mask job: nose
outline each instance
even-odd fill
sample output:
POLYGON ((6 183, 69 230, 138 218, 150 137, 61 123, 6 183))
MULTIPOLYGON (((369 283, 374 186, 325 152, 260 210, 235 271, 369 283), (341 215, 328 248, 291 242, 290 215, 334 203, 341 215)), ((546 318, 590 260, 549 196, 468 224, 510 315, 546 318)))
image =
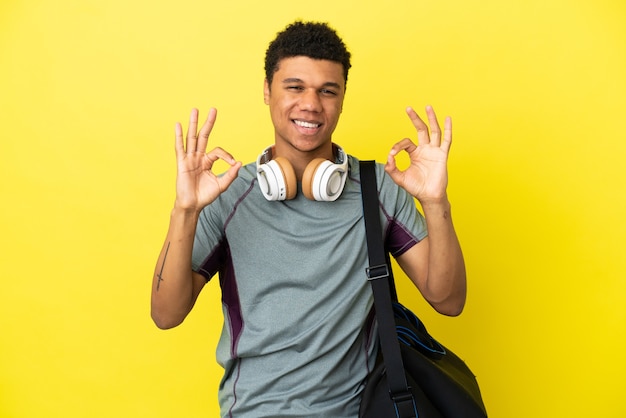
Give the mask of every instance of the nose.
POLYGON ((322 108, 321 101, 317 90, 313 89, 306 89, 303 93, 300 98, 300 109, 313 112, 320 112, 322 108))

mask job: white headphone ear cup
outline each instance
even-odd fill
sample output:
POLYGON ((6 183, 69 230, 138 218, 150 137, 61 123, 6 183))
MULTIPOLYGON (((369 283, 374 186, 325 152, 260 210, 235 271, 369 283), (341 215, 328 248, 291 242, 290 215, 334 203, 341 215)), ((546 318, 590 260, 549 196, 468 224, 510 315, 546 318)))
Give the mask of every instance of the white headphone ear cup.
POLYGON ((257 178, 262 194, 267 200, 272 201, 293 199, 297 193, 297 181, 294 169, 286 158, 278 157, 272 160, 273 145, 264 150, 264 152, 258 156, 256 166, 257 178))
POLYGON ((327 201, 335 201, 341 194, 344 187, 347 174, 342 168, 342 167, 327 161, 319 167, 314 178, 313 190, 316 200, 327 201))
POLYGON ((284 199, 280 200, 291 200, 296 196, 297 192, 297 181, 294 169, 293 168, 289 161, 282 157, 277 157, 270 162, 274 162, 280 172, 280 176, 282 181, 282 185, 281 185, 284 189, 284 199))
POLYGON ((318 158, 311 161, 307 166, 303 175, 303 193, 308 199, 319 201, 335 201, 342 193, 345 183, 347 175, 345 168, 341 165, 335 164, 328 160, 322 158, 318 158))
POLYGON ((280 189, 279 180, 276 175, 276 170, 272 166, 273 161, 269 161, 268 163, 257 165, 257 181, 258 179, 260 189, 264 197, 269 201, 281 200, 279 192, 280 189))

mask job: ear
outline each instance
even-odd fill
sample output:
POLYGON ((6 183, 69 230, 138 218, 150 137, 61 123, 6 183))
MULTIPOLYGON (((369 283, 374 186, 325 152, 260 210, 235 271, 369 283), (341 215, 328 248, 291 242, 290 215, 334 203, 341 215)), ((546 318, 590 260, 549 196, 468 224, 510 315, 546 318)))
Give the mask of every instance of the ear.
POLYGON ((265 79, 264 82, 264 103, 267 105, 269 105, 270 95, 270 87, 267 79, 265 79))

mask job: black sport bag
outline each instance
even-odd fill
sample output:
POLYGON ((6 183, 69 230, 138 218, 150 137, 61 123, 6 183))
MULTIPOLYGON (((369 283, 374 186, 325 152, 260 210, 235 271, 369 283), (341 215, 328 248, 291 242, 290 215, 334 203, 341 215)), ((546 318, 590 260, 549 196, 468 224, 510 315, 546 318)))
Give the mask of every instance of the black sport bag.
POLYGON ((429 335, 423 323, 409 310, 397 302, 389 255, 384 251, 380 222, 374 161, 362 161, 360 167, 364 213, 370 266, 367 270, 367 276, 372 287, 380 340, 380 351, 375 368, 369 374, 363 394, 359 414, 359 418, 486 418, 487 414, 475 376, 460 358, 429 335))

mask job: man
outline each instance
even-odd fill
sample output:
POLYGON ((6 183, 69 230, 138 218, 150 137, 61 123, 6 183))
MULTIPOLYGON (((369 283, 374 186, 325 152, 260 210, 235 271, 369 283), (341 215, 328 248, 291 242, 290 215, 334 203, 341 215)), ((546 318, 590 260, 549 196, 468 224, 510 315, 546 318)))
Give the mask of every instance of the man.
MULTIPOLYGON (((342 40, 326 24, 296 22, 277 35, 266 52, 264 96, 275 130, 274 144, 261 154, 256 162, 244 166, 223 149, 215 148, 206 153, 209 136, 217 116, 214 108, 198 131, 198 110, 192 110, 185 142, 180 123, 175 128, 177 165, 176 198, 165 243, 157 261, 152 288, 152 318, 160 328, 174 327, 184 320, 206 282, 219 272, 225 321, 217 352, 218 362, 226 369, 218 392, 222 416, 247 417, 357 417, 363 383, 376 358, 377 346, 368 317, 372 309, 372 293, 365 276, 367 254, 360 193, 358 160, 346 154, 331 138, 342 110, 351 57, 342 40), (219 158, 231 166, 221 177, 210 170, 219 158)), ((406 111, 417 131, 418 147, 408 138, 393 145, 385 165, 377 165, 378 189, 386 247, 426 299, 439 313, 458 316, 464 307, 466 291, 465 270, 461 249, 452 223, 447 195, 447 158, 452 138, 450 118, 446 119, 442 133, 432 107, 425 110, 431 130, 410 107, 406 111), (412 163, 402 172, 395 165, 395 155, 407 151, 412 163), (413 198, 419 199, 425 216, 416 210, 413 198)))

